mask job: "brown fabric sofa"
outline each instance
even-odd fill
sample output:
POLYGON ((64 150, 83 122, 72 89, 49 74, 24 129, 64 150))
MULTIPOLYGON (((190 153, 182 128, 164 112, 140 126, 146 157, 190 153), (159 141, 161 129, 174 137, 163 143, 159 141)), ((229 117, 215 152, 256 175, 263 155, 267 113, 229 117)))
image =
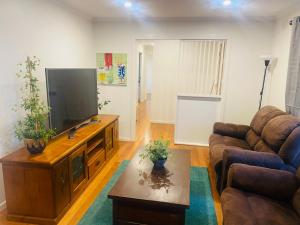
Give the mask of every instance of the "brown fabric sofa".
POLYGON ((233 164, 229 170, 227 187, 222 193, 221 200, 223 215, 223 225, 240 225, 244 224, 251 225, 300 225, 300 187, 299 183, 300 173, 300 168, 298 171, 298 177, 293 173, 286 171, 246 165, 244 164, 233 164))
POLYGON ((214 126, 213 134, 211 135, 209 140, 210 156, 210 162, 216 174, 217 184, 217 188, 220 193, 226 186, 228 169, 232 163, 242 163, 250 165, 265 167, 273 169, 279 169, 294 172, 300 165, 300 120, 272 106, 266 106, 257 112, 252 121, 250 126, 244 125, 217 123, 214 126))

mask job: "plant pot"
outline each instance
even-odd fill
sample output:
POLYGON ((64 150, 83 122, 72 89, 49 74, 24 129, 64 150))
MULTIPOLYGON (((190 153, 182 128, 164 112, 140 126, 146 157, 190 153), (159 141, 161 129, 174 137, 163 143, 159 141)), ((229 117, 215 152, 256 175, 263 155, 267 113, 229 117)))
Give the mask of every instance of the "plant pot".
POLYGON ((164 169, 164 166, 167 159, 161 159, 159 160, 153 161, 154 166, 153 167, 154 170, 160 170, 164 169))
POLYGON ((28 151, 32 154, 38 154, 43 152, 46 146, 46 142, 42 139, 37 140, 31 139, 24 139, 24 143, 28 151))

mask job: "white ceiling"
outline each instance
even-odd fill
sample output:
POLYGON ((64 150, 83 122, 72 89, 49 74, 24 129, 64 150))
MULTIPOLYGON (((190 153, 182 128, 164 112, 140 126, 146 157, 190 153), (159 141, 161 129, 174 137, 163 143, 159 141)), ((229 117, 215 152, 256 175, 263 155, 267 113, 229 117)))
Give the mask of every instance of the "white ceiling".
POLYGON ((286 13, 296 7, 300 9, 300 0, 232 0, 232 5, 228 7, 223 6, 223 0, 131 0, 133 6, 129 9, 124 7, 124 2, 127 0, 60 0, 66 3, 66 4, 95 19, 107 19, 144 18, 164 19, 177 18, 218 18, 249 17, 265 17, 274 18, 286 13))

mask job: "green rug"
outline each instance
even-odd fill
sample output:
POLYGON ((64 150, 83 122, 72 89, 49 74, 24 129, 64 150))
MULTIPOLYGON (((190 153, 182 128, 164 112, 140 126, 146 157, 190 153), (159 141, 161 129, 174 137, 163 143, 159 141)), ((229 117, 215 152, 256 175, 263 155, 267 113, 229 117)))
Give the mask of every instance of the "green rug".
MULTIPOLYGON (((207 168, 195 167, 191 167, 190 173, 191 185, 190 208, 186 212, 186 218, 185 225, 217 225, 216 217, 215 212, 214 205, 210 189, 210 183, 207 168)), ((128 165, 129 161, 124 161, 120 166, 117 171, 112 178, 99 195, 78 224, 83 225, 112 225, 112 200, 108 199, 107 195, 122 173, 128 165)))

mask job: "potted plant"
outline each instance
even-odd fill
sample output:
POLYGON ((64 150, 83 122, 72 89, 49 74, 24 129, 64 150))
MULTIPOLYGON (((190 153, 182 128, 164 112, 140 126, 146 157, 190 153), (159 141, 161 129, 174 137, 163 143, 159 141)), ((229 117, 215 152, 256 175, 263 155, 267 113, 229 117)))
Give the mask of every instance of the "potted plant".
POLYGON ((155 140, 152 142, 151 142, 145 146, 145 151, 140 154, 141 161, 142 160, 146 159, 144 158, 148 158, 153 162, 154 166, 154 170, 155 169, 159 170, 164 168, 164 165, 169 156, 170 152, 168 149, 169 145, 170 145, 170 141, 166 140, 158 139, 160 140, 155 140))
POLYGON ((34 73, 35 73, 38 66, 41 61, 34 56, 33 58, 27 57, 27 58, 24 64, 19 64, 21 70, 17 74, 18 77, 23 78, 24 82, 24 88, 21 89, 21 92, 25 95, 21 98, 21 102, 19 108, 25 112, 25 117, 21 120, 17 121, 15 128, 15 132, 16 136, 19 140, 23 140, 26 147, 29 152, 33 154, 41 153, 45 148, 48 141, 55 133, 53 129, 48 129, 46 124, 48 119, 49 107, 42 102, 40 98, 40 90, 38 86, 38 80, 34 73))

